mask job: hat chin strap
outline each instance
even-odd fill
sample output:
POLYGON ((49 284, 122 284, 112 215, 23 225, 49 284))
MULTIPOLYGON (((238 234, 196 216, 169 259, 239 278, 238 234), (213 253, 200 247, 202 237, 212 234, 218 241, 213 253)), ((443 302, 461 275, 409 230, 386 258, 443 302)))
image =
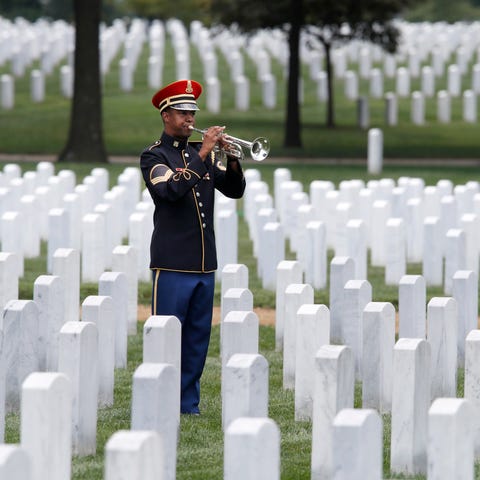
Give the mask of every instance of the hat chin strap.
POLYGON ((190 94, 183 94, 179 95, 173 96, 166 98, 160 102, 158 107, 161 111, 168 107, 172 107, 173 108, 177 105, 183 104, 187 104, 196 106, 196 102, 194 96, 190 94))

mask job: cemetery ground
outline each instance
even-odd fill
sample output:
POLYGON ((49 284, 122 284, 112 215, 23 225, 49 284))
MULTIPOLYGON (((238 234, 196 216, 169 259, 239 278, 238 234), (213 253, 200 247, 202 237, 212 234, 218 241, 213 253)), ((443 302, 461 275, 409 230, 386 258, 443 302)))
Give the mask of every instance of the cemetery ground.
MULTIPOLYGON (((335 78, 335 107, 337 129, 324 128, 326 103, 317 98, 317 84, 309 75, 309 63, 302 63, 301 127, 303 148, 284 149, 286 75, 281 64, 273 57, 271 67, 277 82, 277 102, 274 108, 265 108, 254 62, 245 54, 245 74, 251 81, 249 111, 237 111, 234 105, 235 90, 226 57, 218 55, 218 78, 222 87, 220 113, 208 112, 205 93, 199 100, 201 110, 197 117, 197 127, 204 128, 214 124, 226 125, 228 134, 251 141, 258 136, 268 137, 272 145, 271 156, 262 165, 246 160, 243 167, 258 169, 272 192, 274 171, 280 165, 291 170, 293 179, 301 181, 306 192, 312 180, 329 180, 338 185, 342 180, 411 177, 422 177, 427 185, 434 185, 438 180, 448 179, 457 184, 480 179, 478 124, 462 121, 462 96, 452 98, 450 123, 444 124, 437 120, 437 99, 433 97, 425 100, 425 125, 414 125, 411 119, 411 97, 399 98, 397 126, 387 126, 385 119, 385 99, 369 97, 369 125, 383 130, 385 167, 379 176, 366 175, 367 129, 358 127, 357 102, 344 95, 345 79, 335 78)), ((242 202, 239 202, 239 261, 249 269, 249 286, 260 322, 259 353, 265 356, 269 365, 269 415, 278 425, 281 436, 281 480, 305 480, 310 478, 311 446, 311 423, 294 421, 294 396, 292 390, 283 390, 281 353, 275 351, 275 331, 272 322, 275 312, 275 293, 264 289, 256 273, 256 264, 246 223, 242 217, 242 202)), ((154 89, 147 84, 149 47, 144 44, 140 53, 131 91, 122 91, 119 85, 121 51, 117 55, 103 79, 103 111, 105 144, 111 159, 121 159, 128 155, 129 159, 108 165, 58 163, 54 169, 72 169, 80 182, 95 167, 108 168, 112 185, 126 166, 139 166, 135 159, 142 149, 157 139, 161 130, 161 122, 157 111, 151 107, 150 99, 154 89)), ((31 96, 30 73, 41 64, 37 59, 23 76, 15 79, 15 106, 10 110, 0 110, 0 168, 13 159, 2 154, 22 157, 22 171, 34 170, 37 164, 28 162, 28 154, 55 156, 64 146, 69 126, 70 100, 60 95, 60 64, 46 79, 45 100, 40 103, 33 102, 31 96)), ((198 417, 182 416, 177 461, 177 480, 214 480, 223 478, 223 435, 221 420, 219 326, 214 324, 208 358, 202 382, 202 415, 198 417)), ((105 443, 115 431, 130 428, 133 373, 142 361, 142 330, 150 299, 150 283, 140 283, 138 292, 139 318, 136 335, 129 336, 127 368, 115 370, 114 406, 98 410, 97 455, 73 459, 73 480, 99 480, 103 478, 105 443)), ((46 272, 46 246, 42 245, 42 257, 25 260, 25 273, 19 284, 19 299, 31 299, 34 280, 46 272)), ((390 302, 398 309, 398 289, 384 284, 384 268, 369 266, 368 275, 375 301, 390 302)), ((176 80, 175 54, 171 39, 166 35, 162 85, 176 80)), ((383 453, 384 457, 384 478, 425 478, 393 475, 389 468, 390 430, 390 415, 384 415, 383 453)), ((192 46, 190 50, 191 77, 205 84, 203 64, 199 51, 192 46)), ((6 442, 19 443, 19 415, 9 415, 6 421, 6 442)), ((97 283, 81 285, 81 300, 97 293, 97 283)), ((329 305, 328 288, 315 291, 315 303, 329 305)), ((358 94, 368 96, 370 82, 360 76, 358 94)), ((395 79, 385 77, 384 92, 395 91, 395 79)), ((447 75, 436 79, 436 90, 447 89, 447 75)), ((443 296, 442 289, 429 287, 426 301, 435 296, 443 296)), ((463 372, 459 369, 457 395, 463 398, 463 372)), ((354 406, 361 407, 361 386, 356 384, 354 406)), ((408 274, 421 274, 421 264, 408 264, 408 274)), ((421 79, 412 77, 411 92, 421 90, 421 79)), ((461 91, 470 88, 469 78, 463 75, 461 91)), ((9 62, 0 66, 0 74, 10 73, 9 62)), ((217 310, 220 303, 220 289, 217 285, 215 304, 217 310)), ((358 74, 358 63, 349 62, 348 68, 358 74)), ((477 464, 475 478, 480 479, 480 469, 477 464)), ((287 249, 287 259, 294 257, 287 249)), ((378 61, 372 67, 381 67, 378 61)))
MULTIPOLYGON (((317 98, 317 83, 310 75, 310 65, 304 61, 301 65, 302 84, 300 111, 302 148, 284 148, 285 127, 286 77, 283 67, 276 58, 271 58, 271 72, 276 78, 276 102, 274 108, 266 108, 262 103, 262 87, 257 78, 257 66, 247 54, 244 60, 244 74, 250 81, 250 104, 247 112, 235 109, 235 88, 227 59, 222 55, 218 55, 218 79, 221 85, 221 107, 219 113, 209 111, 206 104, 206 79, 200 52, 193 45, 190 49, 190 77, 198 80, 205 85, 205 91, 199 99, 200 112, 197 117, 197 127, 204 128, 214 124, 225 125, 231 135, 248 140, 262 135, 270 140, 272 157, 292 158, 363 159, 367 152, 367 131, 358 126, 357 99, 349 99, 345 94, 345 78, 334 78, 334 90, 336 129, 325 128, 326 102, 317 98)), ((451 120, 448 124, 437 120, 437 98, 425 98, 425 123, 421 125, 412 124, 411 115, 412 108, 410 96, 398 98, 398 125, 388 126, 385 120, 385 98, 369 96, 370 81, 358 75, 358 97, 369 97, 369 126, 384 130, 384 158, 441 158, 446 159, 463 158, 476 159, 478 155, 478 124, 462 120, 462 96, 451 97, 451 120)), ((58 154, 64 146, 68 131, 71 100, 60 95, 60 70, 62 65, 57 65, 45 79, 45 99, 40 103, 32 102, 30 73, 40 65, 38 60, 30 65, 24 75, 15 79, 15 105, 11 110, 0 109, 0 153, 58 154)), ((103 119, 106 148, 111 156, 138 155, 140 151, 158 138, 161 128, 161 122, 157 111, 151 107, 150 100, 155 89, 148 85, 149 46, 144 43, 139 54, 131 90, 123 91, 119 84, 121 51, 116 55, 103 79, 103 119)), ((166 35, 162 84, 166 84, 177 79, 174 50, 170 36, 166 35)), ((447 89, 447 72, 442 76, 435 79, 436 91, 447 89)), ((384 92, 395 92, 396 79, 385 76, 384 92)), ((420 76, 411 78, 410 92, 421 90, 420 76)), ((461 91, 471 87, 470 76, 465 74, 461 79, 461 91)), ((358 62, 348 61, 348 71, 359 73, 358 62)), ((10 63, 0 64, 0 75, 10 73, 10 63)), ((371 68, 382 68, 381 61, 374 61, 371 68)), ((398 67, 407 65, 404 59, 398 62, 398 67)), ((473 58, 468 65, 470 71, 474 62, 473 58)))
MULTIPOLYGON (((256 263, 253 253, 247 225, 242 216, 242 201, 238 201, 239 227, 238 262, 247 265, 249 272, 249 287, 253 294, 254 305, 260 320, 259 353, 265 356, 269 365, 269 415, 278 425, 281 435, 281 480, 301 480, 310 478, 311 446, 311 423, 294 421, 294 392, 283 389, 281 352, 275 352, 275 330, 272 322, 275 306, 275 293, 262 288, 261 283, 256 274, 256 263)), ((202 384, 201 416, 182 416, 181 420, 177 462, 177 480, 221 479, 223 475, 223 434, 221 420, 219 328, 217 323, 213 328, 211 342, 202 384)), ((150 283, 140 282, 138 295, 139 317, 136 335, 129 336, 127 369, 116 369, 115 378, 114 403, 112 407, 100 409, 98 414, 96 455, 80 458, 74 456, 72 479, 99 480, 103 478, 105 444, 111 435, 118 430, 130 428, 130 419, 133 373, 142 361, 142 332, 143 324, 148 315, 150 296, 150 283)), ((402 176, 412 176, 424 178, 426 185, 436 183, 439 179, 448 178, 456 185, 471 180, 479 180, 480 174, 475 166, 462 165, 424 166, 419 163, 415 165, 386 166, 380 177, 397 179, 402 176)), ((373 178, 366 173, 366 165, 327 164, 318 161, 310 164, 281 164, 291 170, 293 178, 302 182, 306 191, 310 182, 315 179, 331 180, 337 184, 342 180, 356 178, 367 180, 373 178)), ((31 299, 34 279, 46 272, 46 247, 43 243, 41 257, 25 260, 25 274, 19 284, 19 298, 31 299)), ((384 268, 369 266, 368 279, 372 285, 374 301, 390 302, 398 309, 398 289, 384 284, 384 268)), ((421 476, 409 477, 392 475, 389 469, 390 429, 390 415, 383 415, 384 429, 384 478, 414 478, 418 480, 425 478, 421 476)), ((19 415, 10 414, 6 420, 6 443, 19 443, 19 415)), ((63 168, 75 170, 78 183, 93 167, 105 165, 87 165, 55 164, 56 171, 63 168)), ((278 165, 267 163, 253 165, 261 173, 262 177, 273 189, 273 174, 278 165)), ((81 286, 81 299, 97 293, 97 284, 89 283, 81 286)), ((125 164, 108 165, 111 183, 115 182, 118 174, 125 168, 125 164)), ((328 288, 315 291, 315 303, 328 304, 328 288)), ((442 289, 429 287, 427 291, 427 301, 434 296, 443 296, 442 289)), ((459 369, 457 397, 463 397, 463 372, 459 369)), ((361 385, 357 384, 355 390, 355 407, 361 408, 361 385)), ((421 264, 408 264, 408 274, 421 274, 421 264)), ((220 289, 218 284, 215 297, 216 316, 220 302, 220 289)), ((22 163, 21 167, 24 172, 35 168, 35 163, 22 163)), ((476 465, 476 478, 480 478, 480 468, 476 465)), ((287 259, 294 258, 287 246, 287 259)), ((252 164, 245 162, 245 169, 252 168, 252 164)), ((334 255, 329 251, 329 260, 334 255)))

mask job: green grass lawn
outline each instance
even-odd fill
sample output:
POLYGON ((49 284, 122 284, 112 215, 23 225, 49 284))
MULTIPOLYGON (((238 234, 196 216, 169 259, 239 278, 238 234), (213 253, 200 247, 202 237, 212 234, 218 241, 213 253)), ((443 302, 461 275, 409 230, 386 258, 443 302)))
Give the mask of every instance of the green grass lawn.
MULTIPOLYGON (((367 132, 357 126, 357 103, 344 97, 344 80, 335 79, 335 110, 337 127, 333 129, 325 128, 326 104, 317 99, 317 85, 309 76, 308 65, 302 64, 302 101, 301 106, 302 148, 284 149, 286 81, 283 69, 276 60, 272 60, 272 70, 277 82, 277 106, 269 111, 261 105, 261 85, 257 82, 255 68, 249 57, 245 55, 245 74, 250 80, 251 101, 249 112, 239 112, 234 109, 234 88, 225 58, 218 52, 218 73, 221 84, 221 111, 218 115, 206 111, 205 94, 199 100, 201 110, 197 118, 197 126, 204 128, 214 124, 226 125, 228 133, 250 141, 259 136, 267 137, 271 143, 271 156, 299 158, 365 158, 367 153, 367 132)), ((477 124, 470 124, 462 121, 462 98, 452 98, 452 123, 440 125, 436 119, 436 98, 426 98, 426 125, 414 126, 410 120, 411 101, 407 98, 399 98, 399 126, 389 127, 385 124, 385 103, 383 99, 369 98, 370 126, 382 128, 384 135, 384 154, 386 158, 478 158, 479 141, 477 124)), ((35 104, 30 101, 29 71, 39 66, 35 62, 23 77, 15 79, 15 108, 11 110, 0 110, 0 153, 58 154, 66 142, 70 111, 70 101, 59 96, 59 65, 46 80, 46 98, 43 104, 35 104)), ((103 104, 104 134, 107 150, 110 155, 138 155, 144 147, 151 144, 160 134, 161 122, 157 111, 151 106, 150 99, 154 92, 147 84, 147 48, 144 44, 135 75, 134 89, 127 93, 119 91, 118 56, 103 81, 103 104)), ((175 66, 172 46, 167 34, 163 80, 165 84, 175 80, 175 66)), ((191 76, 204 84, 202 63, 195 46, 191 46, 191 76)), ((365 79, 359 78, 359 95, 368 96, 369 86, 365 79)), ((395 79, 385 78, 384 91, 395 91, 395 79)), ((470 88, 470 72, 462 77, 462 89, 470 88)), ((446 89, 446 77, 435 80, 437 89, 446 89)), ((420 80, 415 78, 411 80, 411 91, 420 89, 420 80)), ((0 75, 11 71, 8 63, 0 67, 0 75)), ((357 70, 357 65, 349 64, 348 69, 357 70)), ((382 66, 374 63, 371 68, 382 66)))
MULTIPOLYGON (((223 436, 221 422, 219 328, 214 326, 205 372, 202 381, 202 415, 198 417, 182 416, 178 451, 178 480, 211 480, 223 478, 223 436)), ((278 424, 281 434, 281 460, 282 480, 306 480, 310 478, 311 426, 310 422, 294 422, 294 392, 282 390, 282 355, 274 350, 275 336, 274 327, 260 326, 259 352, 268 359, 270 395, 269 415, 278 424)), ((128 364, 126 369, 116 371, 114 405, 100 410, 98 415, 97 452, 95 456, 73 459, 73 480, 97 480, 103 477, 104 447, 109 437, 117 430, 130 428, 131 393, 133 373, 142 361, 142 325, 139 321, 137 334, 129 337, 128 364)), ((301 181, 306 192, 311 181, 318 179, 331 180, 337 185, 341 180, 357 178, 367 181, 371 178, 362 166, 334 165, 297 165, 293 163, 281 166, 291 169, 293 179, 301 181)), ((455 184, 462 184, 469 180, 480 180, 480 174, 475 167, 443 167, 427 168, 420 164, 412 167, 386 167, 382 176, 395 179, 405 175, 422 177, 427 185, 433 185, 441 178, 448 178, 455 184)), ((249 272, 249 286, 253 293, 255 307, 275 308, 275 293, 263 289, 256 272, 256 265, 240 200, 239 205, 239 262, 247 265, 249 272)), ((38 276, 46 273, 46 245, 42 245, 42 252, 39 258, 25 260, 25 275, 20 282, 20 298, 33 299, 33 283, 38 276)), ((384 270, 379 267, 369 267, 368 280, 372 285, 373 301, 389 301, 398 309, 398 292, 396 288, 384 285, 384 270)), ((383 417, 384 425, 384 478, 406 478, 399 476, 394 477, 389 470, 390 418, 387 414, 383 417)), ((19 415, 9 415, 6 422, 6 442, 19 443, 19 415)), ((56 171, 65 168, 74 169, 79 184, 95 165, 81 165, 55 164, 56 171)), ((256 166, 273 193, 273 177, 276 166, 265 163, 256 166)), ((148 304, 150 296, 150 283, 139 283, 139 304, 148 304)), ((111 187, 115 184, 118 176, 127 165, 108 165, 111 187)), ((98 285, 91 283, 81 285, 81 301, 88 295, 97 294, 98 285)), ((315 291, 315 302, 328 304, 328 288, 315 291)), ((357 384, 355 392, 355 407, 361 407, 361 387, 357 384)), ((439 288, 428 288, 427 298, 444 295, 439 288)), ((409 264, 408 273, 421 274, 421 264, 409 264)), ((458 395, 463 397, 463 371, 459 370, 458 395)), ((34 163, 21 164, 23 173, 36 167, 34 163)), ((217 285, 215 303, 219 306, 221 285, 217 285)), ((294 258, 287 248, 286 258, 294 258)), ((475 478, 480 479, 478 468, 475 478)))
MULTIPOLYGON (((251 88, 252 100, 249 112, 236 112, 233 107, 233 88, 224 59, 219 55, 219 73, 222 84, 222 112, 217 115, 207 112, 201 96, 197 125, 201 128, 214 124, 226 125, 232 135, 249 140, 263 135, 272 142, 271 157, 292 157, 293 161, 281 166, 292 170, 292 178, 301 181, 306 192, 312 179, 332 180, 336 185, 342 180, 357 178, 367 181, 379 177, 367 175, 365 165, 299 164, 293 160, 301 158, 367 158, 367 132, 356 127, 356 103, 343 98, 343 82, 337 81, 335 87, 337 129, 325 129, 325 105, 316 99, 316 87, 306 74, 307 67, 303 66, 304 99, 301 109, 303 148, 291 150, 283 148, 285 121, 285 81, 279 65, 273 62, 272 69, 277 79, 278 105, 273 111, 261 107, 259 85, 252 81, 251 88)), ((426 101, 427 124, 419 128, 410 123, 410 100, 402 100, 399 105, 399 126, 387 128, 384 123, 384 101, 371 99, 370 104, 371 126, 381 127, 384 133, 385 158, 444 158, 453 160, 443 167, 430 167, 419 162, 414 165, 386 166, 381 176, 396 179, 402 176, 419 176, 430 186, 445 177, 457 184, 480 179, 478 168, 455 165, 455 158, 478 158, 480 142, 477 125, 467 124, 461 120, 461 99, 454 99, 452 105, 452 124, 440 126, 436 120, 435 99, 426 101)), ((69 118, 69 101, 59 97, 58 67, 47 81, 47 96, 44 104, 31 104, 29 93, 29 74, 15 82, 16 104, 12 111, 0 110, 0 153, 58 154, 66 141, 69 118)), ((214 326, 210 350, 202 383, 202 417, 182 417, 178 453, 178 480, 221 480, 223 468, 223 434, 221 427, 219 328, 214 326)), ((144 47, 136 74, 134 91, 121 93, 118 87, 118 67, 115 62, 105 79, 103 100, 105 141, 110 155, 136 155, 160 135, 161 123, 157 111, 151 107, 150 101, 153 91, 146 86, 147 52, 144 47)), ((259 351, 268 359, 270 391, 269 415, 278 423, 281 434, 282 480, 310 479, 311 425, 307 422, 294 422, 293 393, 282 389, 282 360, 280 354, 274 351, 274 327, 261 326, 259 351)), ((129 338, 128 369, 116 371, 114 406, 98 411, 97 455, 73 460, 73 480, 103 478, 104 444, 116 430, 129 428, 132 376, 142 358, 142 324, 138 323, 138 334, 129 338)), ((275 308, 274 292, 264 290, 256 274, 256 265, 239 201, 239 262, 247 265, 255 306, 275 308)), ((28 260, 19 286, 20 298, 33 299, 33 281, 46 271, 46 248, 44 244, 41 258, 28 260)), ((382 268, 370 268, 368 278, 372 285, 373 301, 388 301, 398 308, 397 288, 384 286, 382 268)), ((245 163, 245 168, 257 168, 273 193, 273 173, 278 166, 267 160, 261 164, 245 163)), ((19 416, 9 415, 6 424, 6 439, 8 443, 19 442, 19 416)), ((384 415, 384 477, 393 478, 389 470, 389 417, 384 415)), ((55 164, 55 169, 74 169, 78 184, 96 165, 55 164)), ((165 83, 175 80, 171 45, 167 44, 163 79, 165 83)), ((203 81, 202 67, 196 51, 192 49, 192 78, 203 81)), ((150 284, 140 284, 139 303, 149 304, 150 284)), ((112 186, 126 165, 108 165, 112 186)), ((97 284, 82 284, 81 299, 97 292, 97 284)), ((315 291, 315 302, 328 304, 328 289, 315 291)), ((255 77, 253 66, 246 58, 246 73, 251 79, 255 77)), ((420 264, 408 265, 408 273, 421 273, 420 264)), ((361 389, 356 385, 355 406, 361 406, 361 389)), ((441 290, 428 288, 427 297, 443 295, 441 290)), ((365 81, 360 81, 360 92, 365 95, 369 88, 365 81)), ((463 374, 459 371, 459 396, 463 391, 463 374)), ((394 89, 393 80, 386 80, 385 91, 394 89)), ((22 170, 35 169, 35 164, 23 163, 22 170)), ((219 304, 220 289, 218 285, 214 301, 219 304)), ((0 74, 8 72, 8 64, 0 67, 0 74)), ((419 81, 413 81, 412 90, 419 88, 419 81)), ((477 467, 476 478, 480 479, 477 467)))
MULTIPOLYGON (((221 422, 219 326, 213 328, 210 347, 202 382, 201 417, 181 416, 180 435, 177 456, 177 480, 221 480, 223 476, 223 434, 221 422)), ((284 391, 282 385, 282 355, 274 350, 275 340, 275 332, 273 327, 260 326, 259 353, 265 356, 269 364, 269 417, 276 421, 281 433, 281 480, 310 480, 311 434, 311 422, 294 422, 294 391, 284 391)), ((73 458, 72 471, 72 480, 99 480, 103 478, 104 458, 104 446, 111 435, 118 430, 130 428, 130 418, 132 379, 134 371, 142 361, 142 330, 143 324, 139 322, 137 335, 129 337, 127 370, 116 370, 115 381, 114 406, 98 410, 97 447, 96 456, 78 457, 73 458)), ((390 415, 383 415, 384 429, 384 478, 405 478, 424 479, 423 475, 412 477, 391 474, 389 470, 390 432, 390 415)), ((10 414, 7 418, 6 425, 6 443, 19 443, 19 416, 10 414)), ((361 387, 358 383, 355 389, 355 408, 361 408, 361 387)), ((459 380, 459 392, 463 387, 463 375, 460 371, 459 380)), ((475 478, 480 478, 479 471, 475 478)))

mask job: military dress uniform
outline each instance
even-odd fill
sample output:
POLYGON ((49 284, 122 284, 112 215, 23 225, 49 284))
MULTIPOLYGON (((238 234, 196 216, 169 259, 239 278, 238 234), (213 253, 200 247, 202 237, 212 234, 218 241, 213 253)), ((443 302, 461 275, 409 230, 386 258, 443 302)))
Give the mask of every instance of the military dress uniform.
POLYGON ((140 164, 144 180, 154 202, 154 228, 151 241, 151 267, 153 274, 152 303, 152 315, 176 315, 182 324, 181 389, 181 413, 198 413, 199 395, 199 381, 204 367, 210 338, 214 288, 217 263, 214 228, 214 205, 215 189, 232 198, 241 198, 245 189, 245 181, 240 165, 236 172, 228 161, 226 166, 211 153, 204 162, 198 154, 202 143, 173 138, 164 132, 159 140, 142 152, 140 164))

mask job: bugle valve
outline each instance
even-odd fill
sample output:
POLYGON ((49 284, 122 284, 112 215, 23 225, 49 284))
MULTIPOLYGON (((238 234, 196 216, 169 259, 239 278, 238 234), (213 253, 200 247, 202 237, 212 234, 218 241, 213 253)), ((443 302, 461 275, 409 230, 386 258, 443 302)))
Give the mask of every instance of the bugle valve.
MULTIPOLYGON (((223 141, 229 145, 228 149, 224 149, 224 153, 240 158, 244 158, 243 148, 248 150, 251 158, 256 161, 262 161, 266 159, 270 150, 269 140, 263 137, 259 137, 250 142, 227 134, 223 134, 223 141)), ((189 128, 194 131, 203 134, 208 130, 206 129, 199 129, 190 125, 189 128)))

